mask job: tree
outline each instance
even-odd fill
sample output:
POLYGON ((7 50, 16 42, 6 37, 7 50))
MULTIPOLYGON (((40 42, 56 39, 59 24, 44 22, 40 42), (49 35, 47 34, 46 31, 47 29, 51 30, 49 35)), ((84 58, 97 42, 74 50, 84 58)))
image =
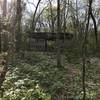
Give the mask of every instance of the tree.
POLYGON ((1 34, 2 28, 1 25, 2 27, 1 23, 2 25, 1 21, 1 17, 0 20, 0 54, 1 52, 1 34))
POLYGON ((60 47, 60 37, 59 33, 61 32, 60 19, 60 0, 57 0, 57 66, 60 67, 61 67, 61 60, 60 47))
POLYGON ((16 14, 16 16, 17 20, 16 18, 17 21, 16 25, 17 24, 16 28, 17 26, 16 33, 16 50, 19 52, 21 48, 21 41, 22 37, 21 33, 22 35, 21 30, 21 24, 22 14, 22 10, 21 1, 23 0, 17 0, 16 14))
POLYGON ((3 17, 5 17, 7 13, 7 0, 4 0, 3 3, 3 17))
POLYGON ((54 32, 54 16, 53 11, 52 2, 53 1, 49 0, 50 6, 50 10, 51 22, 51 32, 54 32))
POLYGON ((87 47, 88 39, 88 35, 89 29, 88 31, 89 27, 90 17, 92 18, 94 25, 95 34, 96 44, 97 42, 97 28, 95 19, 92 12, 92 6, 93 0, 89 0, 88 5, 89 3, 88 11, 87 20, 85 32, 84 40, 82 45, 82 49, 83 63, 83 67, 82 65, 83 69, 83 75, 82 79, 83 85, 83 100, 86 100, 86 88, 85 84, 86 74, 86 66, 87 52, 87 47))
POLYGON ((32 26, 31 26, 33 30, 34 31, 35 31, 36 23, 35 19, 38 8, 41 1, 42 0, 38 0, 38 2, 36 6, 35 11, 33 15, 32 22, 32 26))
POLYGON ((5 19, 7 12, 7 0, 2 0, 4 1, 0 1, 1 4, 0 4, 2 11, 2 16, 0 18, 0 53, 2 50, 2 38, 1 40, 2 36, 1 34, 2 30, 2 23, 3 25, 2 20, 4 20, 5 19), (2 5, 3 5, 3 6, 2 7, 2 5), (4 19, 2 19, 2 18, 3 18, 4 19))

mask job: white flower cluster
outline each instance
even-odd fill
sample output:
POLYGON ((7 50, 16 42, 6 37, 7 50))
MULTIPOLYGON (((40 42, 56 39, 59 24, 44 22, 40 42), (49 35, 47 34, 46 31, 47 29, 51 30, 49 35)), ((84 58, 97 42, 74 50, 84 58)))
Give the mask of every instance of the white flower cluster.
POLYGON ((18 80, 18 81, 14 83, 17 87, 22 86, 20 85, 24 85, 24 80, 18 80))

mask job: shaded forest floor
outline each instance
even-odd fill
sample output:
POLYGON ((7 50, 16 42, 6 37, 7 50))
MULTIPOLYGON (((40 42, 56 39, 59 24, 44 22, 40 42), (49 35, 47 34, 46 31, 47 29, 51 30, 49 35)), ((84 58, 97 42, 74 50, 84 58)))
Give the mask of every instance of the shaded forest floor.
MULTIPOLYGON (((83 95, 82 88, 82 66, 81 59, 79 62, 75 63, 71 64, 73 63, 68 62, 67 57, 63 57, 63 65, 61 68, 57 68, 56 64, 56 60, 54 55, 42 53, 30 52, 32 53, 28 53, 22 58, 21 59, 17 56, 11 65, 13 65, 14 66, 9 66, 9 70, 6 76, 6 79, 3 85, 5 91, 4 94, 4 99, 2 100, 82 100, 82 93, 83 95)), ((87 100, 99 100, 100 98, 100 58, 94 57, 92 57, 87 60, 86 75, 86 88, 87 100)))

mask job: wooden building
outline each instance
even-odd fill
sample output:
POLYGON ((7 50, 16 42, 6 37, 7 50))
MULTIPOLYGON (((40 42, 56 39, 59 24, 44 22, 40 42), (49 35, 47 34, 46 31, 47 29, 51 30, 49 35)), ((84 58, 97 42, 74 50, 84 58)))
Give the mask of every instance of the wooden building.
MULTIPOLYGON (((29 33, 28 36, 29 37, 28 46, 29 50, 38 51, 44 51, 42 52, 49 51, 50 52, 55 51, 56 53, 56 49, 57 45, 56 46, 57 35, 58 33, 43 32, 35 32, 33 33, 29 33)), ((70 33, 59 33, 60 37, 59 38, 60 42, 60 46, 61 50, 65 47, 66 43, 66 41, 68 41, 72 39, 73 35, 70 33)))

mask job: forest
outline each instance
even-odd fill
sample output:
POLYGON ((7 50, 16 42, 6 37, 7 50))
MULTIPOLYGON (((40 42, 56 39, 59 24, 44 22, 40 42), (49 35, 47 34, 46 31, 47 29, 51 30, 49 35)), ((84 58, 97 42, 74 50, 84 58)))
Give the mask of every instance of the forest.
POLYGON ((100 0, 0 0, 0 100, 100 100, 100 0))

